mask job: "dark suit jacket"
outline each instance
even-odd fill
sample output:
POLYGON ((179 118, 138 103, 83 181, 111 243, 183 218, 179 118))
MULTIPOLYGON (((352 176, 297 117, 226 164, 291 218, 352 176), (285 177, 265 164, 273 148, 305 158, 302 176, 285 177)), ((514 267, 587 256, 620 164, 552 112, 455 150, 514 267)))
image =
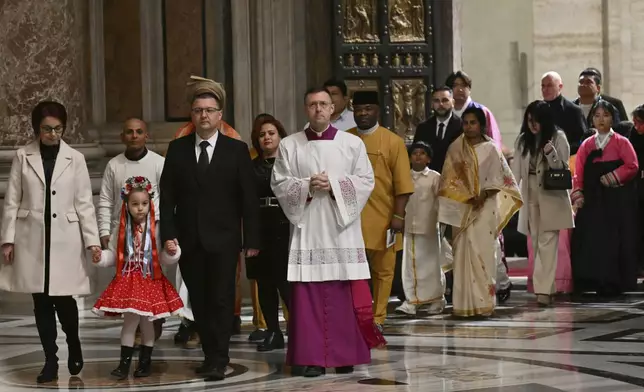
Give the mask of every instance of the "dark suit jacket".
POLYGON ((421 141, 425 142, 431 146, 434 154, 432 161, 430 163, 429 168, 441 173, 446 157, 447 150, 450 144, 460 136, 462 132, 462 120, 453 113, 445 130, 445 136, 441 141, 437 137, 437 120, 435 116, 418 125, 413 142, 421 141))
POLYGON ((246 143, 219 134, 207 172, 200 175, 197 166, 197 161, 195 149, 196 137, 194 133, 172 141, 169 145, 160 182, 161 238, 163 242, 177 238, 181 247, 189 251, 195 248, 199 241, 206 251, 213 253, 237 252, 243 249, 260 249, 259 228, 259 205, 252 163, 246 143), (242 242, 242 222, 243 224, 243 245, 242 242))
POLYGON ((583 140, 590 135, 588 131, 588 127, 586 119, 581 108, 569 100, 560 95, 559 97, 552 101, 547 101, 553 112, 556 125, 563 130, 566 135, 570 148, 571 155, 575 155, 583 140))
MULTIPOLYGON (((598 99, 602 99, 610 103, 615 106, 618 111, 620 117, 617 122, 625 121, 629 121, 629 118, 622 101, 619 99, 603 94, 596 98, 596 103, 598 99)), ((589 113, 587 119, 588 127, 591 128, 593 127, 592 120, 589 113)), ((574 104, 579 105, 581 100, 578 98, 573 101, 574 104)), ((591 110, 592 113, 592 107, 591 110)))

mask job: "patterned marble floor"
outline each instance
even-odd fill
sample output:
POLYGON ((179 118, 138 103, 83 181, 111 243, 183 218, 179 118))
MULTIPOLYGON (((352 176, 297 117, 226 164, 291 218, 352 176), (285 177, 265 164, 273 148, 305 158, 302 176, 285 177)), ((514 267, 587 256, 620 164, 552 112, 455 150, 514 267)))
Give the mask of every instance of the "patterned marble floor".
MULTIPOLYGON (((495 316, 488 320, 456 320, 447 314, 416 319, 392 316, 385 329, 389 344, 388 349, 374 351, 372 365, 359 367, 353 375, 328 375, 314 379, 292 377, 283 365, 285 351, 258 354, 246 338, 247 334, 235 337, 231 349, 232 362, 224 382, 206 383, 194 376, 193 369, 201 358, 198 350, 190 351, 174 347, 171 340, 178 321, 168 321, 154 354, 154 376, 143 380, 114 381, 108 376, 118 359, 120 322, 96 319, 89 313, 84 314, 81 329, 86 365, 79 377, 70 378, 66 370, 66 344, 61 330, 59 337, 61 371, 58 383, 37 387, 43 389, 102 391, 319 391, 470 391, 475 392, 644 391, 644 293, 631 294, 620 300, 604 303, 592 303, 590 298, 573 302, 562 297, 556 307, 544 310, 536 307, 528 294, 515 292, 508 305, 498 309, 495 316)), ((42 365, 42 353, 32 316, 0 315, 0 392, 36 390, 35 378, 42 365)), ((250 318, 245 309, 244 321, 249 324, 250 318)), ((250 325, 244 325, 245 332, 250 332, 250 325)))

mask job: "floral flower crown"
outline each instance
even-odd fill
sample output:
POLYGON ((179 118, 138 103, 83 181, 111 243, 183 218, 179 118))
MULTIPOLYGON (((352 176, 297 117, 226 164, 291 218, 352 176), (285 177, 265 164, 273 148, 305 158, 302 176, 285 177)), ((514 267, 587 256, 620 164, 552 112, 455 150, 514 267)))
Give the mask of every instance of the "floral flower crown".
POLYGON ((125 185, 121 188, 121 199, 126 200, 129 195, 134 191, 146 191, 152 198, 154 194, 152 189, 152 185, 150 181, 146 177, 140 176, 134 176, 129 178, 125 181, 125 185))

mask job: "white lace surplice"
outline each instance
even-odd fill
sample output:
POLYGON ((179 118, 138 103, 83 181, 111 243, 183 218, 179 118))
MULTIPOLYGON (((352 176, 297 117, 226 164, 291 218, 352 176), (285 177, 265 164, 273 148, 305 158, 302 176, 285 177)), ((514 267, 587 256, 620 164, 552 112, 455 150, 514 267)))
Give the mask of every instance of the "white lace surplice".
POLYGON ((339 280, 358 280, 370 278, 361 229, 360 215, 374 187, 374 175, 363 142, 353 135, 338 131, 333 140, 309 141, 303 131, 281 140, 279 154, 274 166, 271 184, 274 192, 292 227, 288 269, 288 280, 294 282, 317 282, 339 280), (334 198, 327 192, 314 192, 311 200, 307 202, 311 176, 325 171, 330 180, 334 198))

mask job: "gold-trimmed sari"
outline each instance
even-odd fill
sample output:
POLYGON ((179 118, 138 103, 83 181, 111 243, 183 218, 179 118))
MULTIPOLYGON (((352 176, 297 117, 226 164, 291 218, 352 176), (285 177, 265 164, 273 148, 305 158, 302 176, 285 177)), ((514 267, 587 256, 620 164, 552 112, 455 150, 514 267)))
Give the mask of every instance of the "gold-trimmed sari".
POLYGON ((495 242, 504 227, 522 205, 521 195, 515 179, 502 153, 487 136, 483 142, 473 147, 462 134, 461 136, 449 146, 442 174, 439 194, 439 222, 453 226, 453 265, 454 275, 453 298, 453 315, 466 317, 479 315, 488 317, 493 311, 496 304, 496 273, 495 242), (496 191, 495 195, 488 198, 481 208, 475 210, 469 201, 485 190, 496 191))

